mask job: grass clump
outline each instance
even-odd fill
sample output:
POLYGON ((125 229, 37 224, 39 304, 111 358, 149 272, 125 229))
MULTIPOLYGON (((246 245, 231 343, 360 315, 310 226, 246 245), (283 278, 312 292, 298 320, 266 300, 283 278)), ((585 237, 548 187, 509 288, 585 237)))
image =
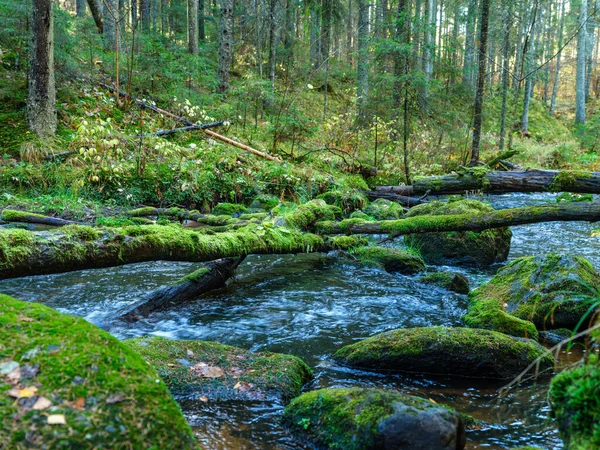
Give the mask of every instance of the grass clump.
POLYGON ((20 379, 10 378, 5 371, 0 370, 0 441, 9 448, 19 449, 44 448, 78 448, 82 449, 109 448, 115 449, 146 448, 158 449, 166 446, 184 449, 196 448, 191 431, 180 410, 156 372, 130 348, 83 319, 61 314, 43 305, 22 302, 0 294, 0 367, 6 368, 11 364, 19 367, 20 379), (51 425, 48 419, 53 415, 63 415, 66 425, 51 425), (47 406, 40 409, 35 404, 47 406))

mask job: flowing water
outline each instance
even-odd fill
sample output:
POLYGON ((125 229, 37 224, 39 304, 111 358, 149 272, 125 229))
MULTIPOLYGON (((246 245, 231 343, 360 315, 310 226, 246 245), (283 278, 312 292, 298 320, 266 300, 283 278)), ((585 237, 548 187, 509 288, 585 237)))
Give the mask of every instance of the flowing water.
MULTIPOLYGON (((444 325, 458 327, 467 307, 466 296, 418 283, 414 277, 389 274, 381 270, 362 267, 345 259, 325 255, 250 256, 238 269, 236 278, 227 287, 181 309, 159 313, 134 324, 111 323, 115 312, 151 291, 192 271, 197 266, 189 263, 155 262, 120 267, 0 281, 0 291, 24 300, 40 302, 66 313, 82 316, 122 339, 146 335, 156 335, 180 339, 212 340, 253 350, 291 353, 304 359, 315 370, 315 379, 307 388, 362 386, 382 387, 426 397, 452 406, 485 422, 481 429, 468 432, 468 448, 504 449, 519 445, 536 445, 549 449, 562 448, 561 442, 549 417, 549 408, 546 402, 547 382, 519 386, 501 399, 497 398, 498 383, 363 372, 337 366, 329 357, 341 346, 383 331, 404 327, 444 325)), ((182 406, 200 441, 208 449, 308 449, 292 439, 278 423, 283 407, 279 404, 229 402, 222 404, 184 402, 182 406)), ((514 227, 510 258, 556 251, 583 255, 600 269, 600 238, 589 237, 593 226, 586 223, 551 223, 514 227)), ((485 198, 497 209, 555 202, 553 194, 509 194, 485 198)), ((474 287, 492 276, 498 267, 482 270, 452 268, 446 268, 464 273, 474 287)), ((562 361, 574 360, 581 355, 562 353, 562 361)))

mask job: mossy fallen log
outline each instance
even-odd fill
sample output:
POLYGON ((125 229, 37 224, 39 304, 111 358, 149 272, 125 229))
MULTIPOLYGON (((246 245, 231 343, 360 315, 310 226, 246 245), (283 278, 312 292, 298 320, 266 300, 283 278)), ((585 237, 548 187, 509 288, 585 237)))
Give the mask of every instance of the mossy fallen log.
POLYGON ((363 238, 345 236, 328 238, 288 228, 254 224, 232 231, 226 231, 216 234, 208 234, 176 226, 147 225, 116 228, 96 228, 72 225, 53 231, 38 232, 15 229, 0 229, 0 279, 65 272, 69 271, 116 266, 147 261, 159 260, 201 262, 213 261, 220 258, 235 257, 251 254, 283 254, 313 252, 324 252, 335 249, 347 249, 366 244, 363 238))
POLYGON ((567 221, 584 221, 595 222, 600 220, 600 202, 580 203, 562 203, 554 205, 525 207, 499 210, 481 214, 435 215, 425 215, 396 220, 376 221, 370 222, 360 219, 347 219, 339 222, 323 221, 315 223, 315 229, 318 234, 392 234, 397 236, 418 233, 457 231, 481 231, 494 228, 531 224, 544 222, 567 221))
POLYGON ((389 200, 400 204, 404 206, 409 207, 415 206, 426 202, 427 201, 418 197, 413 197, 405 195, 401 195, 396 193, 378 189, 364 192, 370 200, 383 199, 389 200))
POLYGON ((164 309, 175 304, 180 304, 194 299, 212 290, 223 287, 228 279, 233 275, 235 270, 244 258, 225 258, 214 261, 167 286, 162 287, 152 292, 147 296, 119 313, 118 318, 130 322, 137 321, 142 317, 146 317, 153 312, 164 309))
POLYGON ((465 174, 456 174, 433 177, 425 177, 415 181, 412 186, 382 186, 377 188, 376 192, 389 193, 405 196, 419 196, 428 192, 432 195, 461 194, 471 191, 482 191, 492 193, 523 192, 567 192, 600 194, 600 172, 590 172, 571 170, 527 170, 503 171, 489 171, 485 168, 475 168, 465 174))
POLYGON ((18 210, 4 209, 0 216, 1 219, 6 222, 16 222, 44 225, 55 226, 63 226, 76 224, 76 222, 59 218, 42 215, 18 210))

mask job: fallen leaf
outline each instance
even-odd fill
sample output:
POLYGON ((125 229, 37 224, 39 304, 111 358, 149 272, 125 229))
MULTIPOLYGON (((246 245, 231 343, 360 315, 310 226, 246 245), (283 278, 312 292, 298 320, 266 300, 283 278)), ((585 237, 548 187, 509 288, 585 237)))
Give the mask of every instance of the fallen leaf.
POLYGON ((125 394, 121 393, 117 393, 109 396, 106 401, 107 404, 113 404, 121 402, 125 400, 125 394))
POLYGON ((8 374, 6 376, 8 380, 11 384, 17 384, 21 378, 21 369, 22 368, 18 367, 8 374))
POLYGON ((7 395, 14 398, 19 398, 20 394, 20 390, 16 388, 14 388, 7 391, 7 395))
POLYGON ((435 404, 436 404, 438 403, 434 400, 430 398, 429 397, 429 401, 435 404))
POLYGON ((206 396, 202 396, 201 398, 200 396, 200 400, 203 402, 208 402, 208 398, 206 396))
POLYGON ((28 317, 22 317, 18 319, 21 321, 26 322, 33 322, 35 319, 28 317))
POLYGON ((25 365, 21 367, 21 377, 25 379, 32 378, 33 378, 38 374, 39 370, 39 365, 25 365))
POLYGON ((224 376, 224 372, 220 367, 214 366, 210 366, 205 363, 198 363, 190 368, 191 372, 195 375, 207 378, 219 378, 224 376))
POLYGON ((188 349, 187 351, 187 355, 191 357, 194 356, 194 352, 193 351, 188 349))
POLYGON ((36 395, 38 391, 37 387, 33 386, 21 389, 14 388, 8 391, 7 394, 12 397, 20 399, 21 398, 28 398, 32 397, 36 395))
POLYGON ((233 367, 228 370, 228 373, 235 378, 238 378, 246 372, 242 369, 237 367, 233 367))
POLYGON ((83 397, 78 397, 74 402, 73 404, 75 408, 79 410, 83 410, 85 407, 85 398, 83 397))
POLYGON ((0 363, 0 375, 6 375, 12 372, 17 368, 20 366, 18 362, 14 361, 10 360, 12 361, 7 361, 0 363))
POLYGON ((52 402, 46 398, 40 396, 32 407, 32 409, 37 410, 43 410, 48 408, 52 406, 52 402))
POLYGON ((234 385, 233 389, 237 389, 241 387, 241 384, 242 383, 238 382, 234 385))
POLYGON ((48 416, 47 421, 48 424, 62 425, 66 425, 66 419, 64 415, 62 414, 54 414, 48 416))
MULTIPOLYGON (((250 383, 243 381, 245 382, 237 383, 240 386, 236 389, 239 389, 239 392, 248 392, 255 386, 250 383)), ((234 388, 235 390, 235 387, 234 388)))

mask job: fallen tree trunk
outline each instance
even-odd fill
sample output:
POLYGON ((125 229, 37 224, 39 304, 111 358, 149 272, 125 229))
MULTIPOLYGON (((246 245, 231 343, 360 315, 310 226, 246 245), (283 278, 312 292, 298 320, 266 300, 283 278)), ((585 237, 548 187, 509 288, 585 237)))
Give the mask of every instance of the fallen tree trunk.
POLYGON ((224 121, 217 121, 203 124, 191 125, 185 127, 175 128, 167 130, 161 130, 156 132, 148 133, 143 134, 143 136, 153 136, 162 137, 174 134, 178 132, 183 132, 199 130, 207 130, 205 129, 221 126, 226 122, 224 121))
POLYGON ((392 193, 405 196, 418 196, 430 191, 430 195, 463 194, 470 191, 482 191, 490 193, 529 192, 566 192, 600 194, 600 173, 596 172, 537 170, 522 170, 518 171, 490 171, 479 176, 469 172, 463 175, 447 175, 436 177, 426 177, 418 180, 411 186, 379 186, 376 191, 392 193))
POLYGON ((376 190, 377 191, 364 191, 367 196, 370 200, 373 200, 381 198, 393 201, 409 208, 426 202, 425 200, 417 197, 410 197, 393 193, 393 192, 380 191, 376 190))
POLYGON ((456 231, 482 231, 487 229, 546 222, 565 221, 584 221, 595 222, 600 220, 600 202, 560 203, 555 205, 527 207, 499 210, 484 214, 458 215, 427 215, 410 217, 405 219, 371 222, 349 219, 339 222, 316 222, 316 232, 323 234, 391 234, 397 236, 418 233, 456 231))
POLYGON ((6 222, 14 222, 36 224, 40 225, 59 226, 71 225, 76 224, 76 222, 59 218, 51 217, 33 213, 16 210, 4 209, 1 213, 0 218, 6 222))
POLYGON ((284 162, 280 159, 259 151, 255 149, 244 144, 238 142, 226 137, 205 128, 204 132, 210 136, 221 141, 254 154, 261 157, 272 161, 282 163, 280 162, 284 162))
POLYGON ((180 304, 195 299, 209 291, 223 287, 228 279, 234 274, 235 270, 244 259, 244 257, 236 258, 225 258, 214 261, 169 285, 157 289, 144 298, 119 313, 118 319, 132 322, 147 316, 153 312, 165 309, 175 304, 180 304))

